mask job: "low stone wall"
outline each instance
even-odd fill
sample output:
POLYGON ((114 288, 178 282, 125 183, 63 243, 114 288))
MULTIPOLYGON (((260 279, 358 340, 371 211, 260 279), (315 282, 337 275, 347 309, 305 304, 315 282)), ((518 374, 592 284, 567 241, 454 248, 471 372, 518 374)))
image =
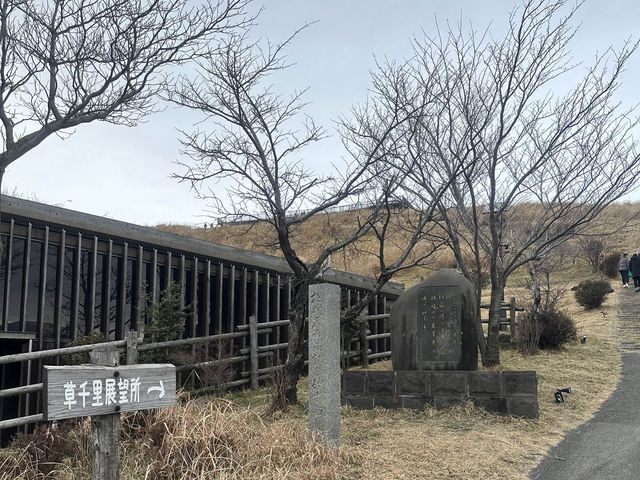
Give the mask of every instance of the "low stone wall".
POLYGON ((342 384, 342 404, 348 404, 357 409, 371 409, 375 407, 422 409, 428 404, 440 409, 469 401, 489 411, 529 418, 538 418, 537 385, 536 371, 348 371, 343 374, 342 384))

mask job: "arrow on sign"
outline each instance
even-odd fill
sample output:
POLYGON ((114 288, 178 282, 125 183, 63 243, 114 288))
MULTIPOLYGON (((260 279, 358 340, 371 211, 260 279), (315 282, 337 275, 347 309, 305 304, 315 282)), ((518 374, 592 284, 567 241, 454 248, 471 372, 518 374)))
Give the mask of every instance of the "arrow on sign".
POLYGON ((165 395, 165 390, 164 385, 162 380, 160 380, 160 385, 158 386, 149 387, 147 391, 147 394, 151 394, 150 393, 155 391, 159 392, 159 394, 158 398, 163 398, 165 395))

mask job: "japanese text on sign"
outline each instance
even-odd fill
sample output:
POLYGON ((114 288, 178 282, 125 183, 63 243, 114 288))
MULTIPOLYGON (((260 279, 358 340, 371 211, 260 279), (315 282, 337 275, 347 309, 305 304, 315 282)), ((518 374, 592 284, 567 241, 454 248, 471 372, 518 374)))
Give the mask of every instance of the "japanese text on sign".
POLYGON ((64 383, 64 399, 63 404, 70 410, 77 405, 82 408, 86 408, 89 403, 92 406, 114 405, 135 402, 140 403, 140 377, 128 379, 126 378, 85 381, 77 385, 71 380, 64 383))
POLYGON ((46 404, 44 405, 45 415, 48 420, 97 415, 169 406, 175 404, 176 383, 175 378, 175 366, 168 364, 145 364, 128 366, 110 367, 89 365, 79 366, 45 366, 45 386, 46 404))

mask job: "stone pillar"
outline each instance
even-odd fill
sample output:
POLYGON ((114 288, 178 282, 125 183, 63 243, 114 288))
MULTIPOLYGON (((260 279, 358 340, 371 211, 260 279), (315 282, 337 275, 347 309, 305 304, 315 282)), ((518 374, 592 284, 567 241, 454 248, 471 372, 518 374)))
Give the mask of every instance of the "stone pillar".
POLYGON ((309 286, 309 417, 308 424, 310 432, 318 431, 328 445, 337 447, 340 443, 340 298, 341 289, 338 285, 330 284, 319 284, 309 286))

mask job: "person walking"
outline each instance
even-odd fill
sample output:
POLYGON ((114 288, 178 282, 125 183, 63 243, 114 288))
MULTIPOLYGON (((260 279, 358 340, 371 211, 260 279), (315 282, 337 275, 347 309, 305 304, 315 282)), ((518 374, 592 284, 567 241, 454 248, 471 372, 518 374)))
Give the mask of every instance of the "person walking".
POLYGON ((629 275, 630 263, 627 252, 623 254, 618 263, 618 270, 621 275, 624 288, 628 288, 629 275))
POLYGON ((630 269, 634 283, 635 291, 640 291, 640 256, 634 253, 630 260, 630 269))

